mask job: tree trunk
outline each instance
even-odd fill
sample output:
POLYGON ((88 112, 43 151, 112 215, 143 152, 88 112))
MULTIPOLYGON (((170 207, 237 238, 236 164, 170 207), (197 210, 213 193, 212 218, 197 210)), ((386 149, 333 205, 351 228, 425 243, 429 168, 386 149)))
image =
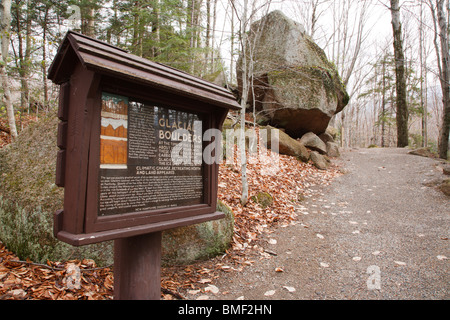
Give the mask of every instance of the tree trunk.
POLYGON ((153 45, 152 49, 152 53, 153 57, 160 55, 160 5, 159 0, 156 0, 153 5, 153 11, 152 32, 152 37, 154 41, 155 45, 153 45))
POLYGON ((48 28, 47 23, 49 10, 49 6, 46 6, 45 9, 43 25, 42 24, 43 30, 43 45, 42 58, 43 84, 43 96, 44 100, 43 103, 44 109, 47 109, 48 103, 48 94, 47 73, 47 67, 46 63, 47 55, 46 44, 46 40, 48 28))
POLYGON ((391 8, 393 35, 393 39, 395 62, 396 84, 396 112, 397 134, 397 147, 406 147, 408 144, 408 113, 406 99, 406 90, 405 67, 405 62, 402 39, 402 30, 400 20, 400 15, 399 0, 390 0, 391 8))
POLYGON ((441 46, 441 62, 442 72, 440 75, 440 80, 443 97, 443 114, 441 131, 439 149, 439 157, 443 159, 447 159, 448 155, 450 126, 450 88, 449 67, 450 69, 449 60, 449 51, 448 26, 444 10, 444 4, 445 0, 436 0, 439 29, 439 34, 441 46))
POLYGON ((28 69, 30 52, 29 50, 30 42, 29 44, 30 32, 30 18, 29 20, 30 12, 27 4, 26 12, 24 14, 20 3, 16 3, 15 10, 15 17, 18 47, 18 53, 14 52, 16 56, 16 65, 20 77, 21 87, 21 104, 19 109, 22 111, 26 109, 28 105, 28 98, 29 94, 28 83, 28 69), (26 42, 25 57, 24 54, 24 41, 22 31, 23 19, 21 17, 25 15, 27 17, 25 20, 26 27, 25 28, 27 33, 26 36, 26 42))
POLYGON ((420 100, 422 111, 422 123, 421 121, 422 129, 422 147, 427 147, 428 142, 427 121, 427 105, 426 92, 427 88, 426 73, 426 57, 424 60, 424 38, 423 15, 423 4, 421 0, 420 5, 420 13, 419 36, 419 47, 420 69, 420 100))
POLYGON ((11 0, 3 0, 0 4, 1 16, 0 25, 1 23, 1 28, 0 32, 1 36, 1 42, 0 65, 0 76, 4 92, 5 104, 6 104, 8 121, 10 129, 11 136, 13 140, 17 137, 17 130, 15 120, 14 109, 12 104, 9 83, 6 68, 10 38, 11 12, 11 0))
POLYGON ((240 117, 241 128, 240 141, 241 161, 242 193, 240 201, 242 205, 246 205, 248 201, 248 183, 246 167, 247 167, 246 153, 245 142, 245 117, 247 102, 249 86, 249 79, 251 75, 248 74, 247 64, 248 62, 247 58, 248 36, 247 31, 246 33, 247 18, 248 0, 244 0, 244 10, 240 33, 241 38, 242 54, 242 70, 243 74, 242 77, 243 87, 241 101, 241 106, 240 117))
POLYGON ((387 60, 383 59, 382 64, 382 92, 382 103, 381 124, 381 132, 382 130, 381 139, 381 147, 385 147, 385 131, 386 111, 386 98, 385 100, 386 92, 386 61, 387 60))

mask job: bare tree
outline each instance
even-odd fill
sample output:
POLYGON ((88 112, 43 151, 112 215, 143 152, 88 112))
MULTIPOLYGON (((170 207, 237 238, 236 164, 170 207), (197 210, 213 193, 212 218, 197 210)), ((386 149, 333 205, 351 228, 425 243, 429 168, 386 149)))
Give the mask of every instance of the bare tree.
POLYGON ((408 145, 408 112, 406 100, 406 88, 405 65, 405 59, 403 49, 402 32, 402 28, 400 20, 400 13, 399 0, 390 0, 391 7, 390 8, 392 19, 393 39, 395 62, 396 84, 396 111, 397 133, 397 147, 404 147, 408 145))
MULTIPOLYGON (((330 8, 332 16, 332 23, 333 29, 326 42, 325 49, 328 53, 328 57, 334 62, 350 97, 350 100, 362 85, 368 73, 360 71, 367 65, 367 61, 362 61, 362 56, 363 44, 367 41, 370 28, 368 24, 368 19, 371 12, 371 1, 367 0, 337 0, 332 2, 330 8)), ((346 137, 346 123, 353 123, 352 119, 346 120, 347 115, 352 112, 353 103, 350 103, 340 114, 341 147, 347 144, 346 137)), ((330 125, 334 125, 336 116, 332 118, 330 125)))
POLYGON ((257 6, 256 1, 252 2, 252 9, 249 13, 249 0, 243 0, 242 13, 237 8, 235 0, 230 0, 233 10, 237 14, 235 15, 239 22, 239 26, 238 35, 241 53, 240 54, 241 59, 238 65, 241 72, 242 90, 240 100, 241 98, 240 106, 241 104, 240 119, 241 129, 239 139, 241 166, 242 188, 242 193, 240 201, 243 206, 248 202, 248 193, 247 166, 245 142, 245 117, 249 95, 252 94, 252 90, 254 63, 253 56, 258 37, 258 33, 261 31, 261 25, 256 32, 257 34, 254 38, 254 41, 249 41, 249 32, 247 31, 251 23, 260 9, 265 8, 267 13, 269 9, 271 1, 265 1, 261 6, 257 6))
POLYGON ((422 109, 422 146, 427 148, 428 142, 428 137, 427 122, 428 118, 427 101, 427 91, 426 78, 427 80, 426 71, 426 60, 424 52, 425 51, 424 38, 424 29, 423 20, 424 22, 423 13, 423 1, 420 2, 419 31, 419 46, 420 68, 420 102, 422 109))
POLYGON ((448 30, 449 26, 444 9, 445 0, 428 0, 427 3, 430 9, 432 17, 434 29, 434 40, 433 40, 437 58, 437 62, 439 74, 439 80, 441 85, 443 106, 442 121, 439 137, 439 157, 447 160, 447 151, 449 146, 450 116, 450 110, 449 65, 449 47, 448 30), (440 49, 437 38, 439 37, 440 41, 440 49))
POLYGON ((439 158, 447 159, 448 155, 450 126, 450 86, 449 67, 450 69, 449 60, 449 41, 448 37, 449 27, 444 8, 445 0, 436 0, 436 5, 439 28, 439 35, 441 47, 441 57, 440 80, 443 98, 443 104, 444 108, 439 145, 439 158))
POLYGON ((7 110, 8 121, 10 129, 10 133, 13 140, 17 137, 17 130, 15 120, 14 110, 11 98, 8 75, 7 74, 6 67, 8 59, 8 54, 10 38, 11 14, 11 0, 2 0, 0 3, 1 16, 0 25, 1 46, 0 61, 0 74, 3 90, 5 102, 7 110))

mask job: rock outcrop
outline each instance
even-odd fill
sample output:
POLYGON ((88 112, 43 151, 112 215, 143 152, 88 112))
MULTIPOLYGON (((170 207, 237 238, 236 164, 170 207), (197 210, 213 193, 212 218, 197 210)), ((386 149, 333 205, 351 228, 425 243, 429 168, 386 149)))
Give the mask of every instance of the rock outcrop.
MULTIPOLYGON (((254 61, 252 90, 248 96, 249 104, 253 106, 253 96, 257 111, 262 118, 266 118, 272 126, 284 128, 286 133, 297 139, 309 131, 319 135, 325 131, 332 116, 340 111, 347 105, 349 97, 333 63, 329 62, 323 50, 316 45, 309 36, 305 34, 303 27, 298 23, 288 18, 280 11, 274 11, 253 24, 249 33, 249 43, 254 44, 252 60, 254 61)), ((238 90, 242 93, 242 55, 239 60, 237 69, 238 79, 238 90)))

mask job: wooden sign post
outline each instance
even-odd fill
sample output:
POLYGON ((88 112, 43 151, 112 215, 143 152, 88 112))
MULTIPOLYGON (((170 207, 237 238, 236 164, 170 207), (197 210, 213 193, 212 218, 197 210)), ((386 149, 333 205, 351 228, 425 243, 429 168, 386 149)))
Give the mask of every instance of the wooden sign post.
POLYGON ((223 88, 175 69, 132 55, 121 49, 74 32, 68 31, 49 70, 48 78, 60 85, 58 141, 56 184, 64 189, 64 208, 54 214, 54 235, 60 240, 76 246, 114 240, 114 252, 115 299, 160 299, 160 285, 161 231, 177 227, 223 218, 224 214, 216 211, 217 193, 218 162, 204 161, 203 153, 212 142, 219 148, 220 135, 213 141, 203 139, 205 132, 211 129, 220 130, 229 110, 240 108, 232 94, 223 88))

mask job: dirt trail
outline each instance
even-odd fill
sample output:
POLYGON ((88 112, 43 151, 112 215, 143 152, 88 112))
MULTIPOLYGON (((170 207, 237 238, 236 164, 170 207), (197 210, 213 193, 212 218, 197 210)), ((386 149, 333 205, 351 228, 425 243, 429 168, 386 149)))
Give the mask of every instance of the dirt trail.
POLYGON ((439 191, 424 184, 437 179, 442 179, 443 175, 437 160, 407 154, 405 149, 376 149, 355 149, 345 152, 337 162, 345 173, 329 186, 313 190, 300 205, 297 224, 283 228, 278 228, 272 233, 265 235, 263 245, 270 253, 255 257, 255 262, 239 273, 233 272, 220 277, 214 284, 219 290, 219 294, 211 295, 210 299, 342 299, 449 299, 450 279, 449 266, 450 250, 450 200, 439 191))

